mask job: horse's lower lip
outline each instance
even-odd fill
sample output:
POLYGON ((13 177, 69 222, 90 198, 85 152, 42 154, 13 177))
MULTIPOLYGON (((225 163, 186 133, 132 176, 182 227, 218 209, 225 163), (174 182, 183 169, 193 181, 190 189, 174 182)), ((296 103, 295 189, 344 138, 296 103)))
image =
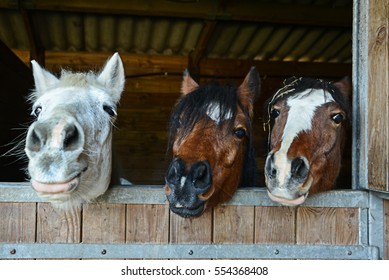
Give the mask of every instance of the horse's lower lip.
POLYGON ((181 208, 177 208, 171 205, 170 206, 171 211, 180 216, 185 218, 192 217, 197 217, 201 215, 203 213, 204 209, 204 204, 201 204, 199 207, 195 208, 192 209, 183 207, 181 208))
POLYGON ((305 194, 295 199, 288 199, 273 195, 268 189, 268 195, 270 198, 272 200, 286 206, 296 206, 302 204, 306 199, 308 195, 308 193, 305 194))
POLYGON ((81 173, 79 174, 68 181, 64 182, 46 183, 44 183, 31 179, 31 182, 33 189, 40 193, 49 194, 65 193, 72 192, 79 185, 81 173))

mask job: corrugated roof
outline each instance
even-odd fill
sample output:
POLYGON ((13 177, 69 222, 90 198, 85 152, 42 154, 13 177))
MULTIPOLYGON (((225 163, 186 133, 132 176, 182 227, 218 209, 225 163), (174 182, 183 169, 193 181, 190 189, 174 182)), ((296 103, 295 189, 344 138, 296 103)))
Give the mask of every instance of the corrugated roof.
MULTIPOLYGON (((201 50, 200 56, 207 58, 224 58, 250 60, 277 61, 327 62, 350 63, 352 59, 351 42, 352 35, 351 16, 343 15, 351 20, 348 25, 339 11, 347 11, 351 14, 352 0, 327 1, 323 0, 284 0, 272 1, 268 0, 256 1, 254 6, 260 15, 255 19, 255 11, 243 6, 245 1, 239 6, 236 2, 214 1, 205 2, 185 0, 160 1, 171 4, 171 13, 173 13, 175 5, 181 4, 179 11, 168 17, 169 8, 151 11, 158 1, 146 1, 134 4, 127 10, 121 12, 122 2, 113 1, 111 6, 105 13, 99 2, 93 6, 94 1, 86 1, 85 6, 63 6, 66 1, 58 1, 31 0, 29 1, 19 1, 19 5, 0 1, 0 38, 10 49, 27 50, 32 48, 56 51, 76 52, 80 51, 95 52, 116 51, 139 54, 176 55, 187 56, 196 51, 201 50), (281 17, 278 12, 288 15, 284 8, 291 7, 291 13, 302 10, 307 16, 300 20, 292 15, 281 17), (205 13, 194 11, 191 15, 190 6, 196 4, 204 6, 205 13), (274 12, 274 18, 261 12, 262 7, 274 12), (329 11, 328 20, 320 11, 329 11), (318 22, 310 12, 317 14, 318 22)), ((254 1, 247 1, 249 6, 254 1)))

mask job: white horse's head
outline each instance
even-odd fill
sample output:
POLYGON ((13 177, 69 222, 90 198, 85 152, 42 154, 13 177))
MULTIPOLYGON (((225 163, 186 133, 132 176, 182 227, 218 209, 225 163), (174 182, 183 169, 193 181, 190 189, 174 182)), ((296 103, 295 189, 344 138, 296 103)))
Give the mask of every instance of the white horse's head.
POLYGON ((66 71, 62 71, 60 79, 44 69, 37 62, 32 61, 35 90, 30 97, 33 103, 32 114, 36 119, 28 129, 25 150, 29 160, 28 169, 32 186, 39 195, 45 200, 51 202, 58 208, 65 210, 81 206, 82 202, 87 202, 92 200, 105 192, 110 182, 111 174, 111 159, 112 125, 116 116, 116 108, 124 87, 125 77, 122 61, 116 52, 108 61, 100 73, 73 73, 66 71))

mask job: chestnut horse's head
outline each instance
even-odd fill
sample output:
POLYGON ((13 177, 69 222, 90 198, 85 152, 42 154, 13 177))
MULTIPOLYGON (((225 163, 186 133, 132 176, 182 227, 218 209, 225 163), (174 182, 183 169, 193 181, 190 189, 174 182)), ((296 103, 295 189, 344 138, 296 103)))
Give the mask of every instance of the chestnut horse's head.
POLYGON ((288 206, 295 206, 304 202, 309 193, 311 194, 331 189, 334 185, 341 166, 341 153, 344 141, 347 121, 350 117, 348 101, 351 87, 350 81, 346 78, 336 83, 332 83, 321 80, 306 78, 293 78, 285 81, 284 87, 277 91, 268 103, 267 110, 269 117, 269 122, 272 128, 269 135, 269 152, 265 165, 265 177, 269 196, 272 200, 288 206))
POLYGON ((231 198, 239 185, 255 185, 255 163, 251 144, 252 138, 251 120, 253 116, 253 104, 259 92, 260 84, 259 76, 254 66, 247 75, 244 81, 238 88, 213 84, 199 86, 185 70, 182 86, 182 95, 175 107, 171 117, 169 147, 173 154, 173 158, 167 171, 166 178, 165 192, 170 205, 170 209, 175 213, 183 217, 196 217, 201 215, 206 208, 210 208, 231 198))

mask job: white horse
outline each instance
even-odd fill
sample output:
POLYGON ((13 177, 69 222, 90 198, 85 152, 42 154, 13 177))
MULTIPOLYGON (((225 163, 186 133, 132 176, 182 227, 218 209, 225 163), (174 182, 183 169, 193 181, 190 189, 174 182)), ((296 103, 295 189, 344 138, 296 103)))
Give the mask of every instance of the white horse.
POLYGON ((117 114, 116 107, 120 99, 125 83, 125 77, 123 65, 119 56, 116 52, 108 61, 100 73, 74 73, 63 70, 59 79, 43 68, 36 62, 32 61, 35 90, 30 97, 33 103, 32 114, 36 119, 28 129, 26 140, 25 151, 29 159, 28 170, 32 186, 42 199, 50 202, 58 209, 67 210, 79 208, 83 202, 91 201, 105 192, 110 184, 112 155, 111 147, 112 139, 112 126, 117 114))

